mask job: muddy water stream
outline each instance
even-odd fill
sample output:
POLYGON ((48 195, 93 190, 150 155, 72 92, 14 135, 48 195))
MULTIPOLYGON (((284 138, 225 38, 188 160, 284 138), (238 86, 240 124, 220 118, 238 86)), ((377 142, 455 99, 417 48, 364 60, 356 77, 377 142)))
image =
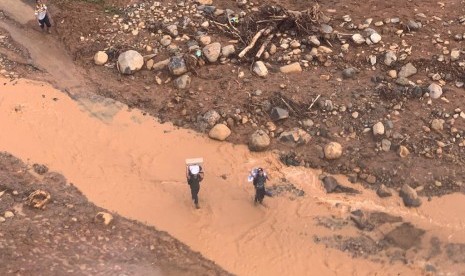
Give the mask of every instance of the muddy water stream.
MULTIPOLYGON (((413 256, 410 264, 368 261, 362 258, 354 259, 347 254, 313 242, 314 236, 330 236, 334 231, 316 225, 314 218, 320 216, 347 217, 348 211, 358 208, 383 211, 400 216, 447 242, 465 242, 465 196, 456 194, 426 202, 419 209, 405 209, 396 195, 388 200, 378 198, 370 190, 356 196, 325 194, 318 179, 319 171, 283 167, 272 153, 250 153, 246 147, 213 141, 203 136, 165 124, 160 124, 153 118, 113 101, 99 98, 83 98, 74 100, 45 84, 24 80, 15 83, 0 78, 0 150, 7 151, 29 163, 41 163, 63 174, 91 200, 98 205, 164 230, 231 272, 240 275, 375 275, 419 275, 423 271, 421 258, 413 256), (264 166, 272 177, 270 184, 278 182, 283 177, 306 193, 303 197, 280 196, 266 199, 266 206, 254 206, 252 200, 254 192, 251 184, 246 181, 248 171, 255 166, 264 166), (200 191, 200 211, 193 208, 184 174, 184 160, 191 157, 204 157, 206 176, 200 191)), ((455 264, 440 268, 454 275, 465 269, 455 264)), ((349 184, 344 178, 338 177, 342 183, 360 190, 361 186, 349 184)), ((357 231, 348 229, 337 232, 352 235, 357 231)))

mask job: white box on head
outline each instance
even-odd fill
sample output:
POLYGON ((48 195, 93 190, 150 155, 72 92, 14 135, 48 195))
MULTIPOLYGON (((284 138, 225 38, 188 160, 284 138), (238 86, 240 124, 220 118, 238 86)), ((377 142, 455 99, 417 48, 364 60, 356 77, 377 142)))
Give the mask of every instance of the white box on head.
POLYGON ((194 165, 199 165, 199 166, 203 164, 203 158, 189 158, 191 159, 186 159, 185 161, 187 166, 194 165))
POLYGON ((191 174, 195 175, 199 173, 201 169, 200 170, 200 166, 202 166, 203 162, 203 158, 192 158, 190 159, 186 159, 186 164, 191 174))

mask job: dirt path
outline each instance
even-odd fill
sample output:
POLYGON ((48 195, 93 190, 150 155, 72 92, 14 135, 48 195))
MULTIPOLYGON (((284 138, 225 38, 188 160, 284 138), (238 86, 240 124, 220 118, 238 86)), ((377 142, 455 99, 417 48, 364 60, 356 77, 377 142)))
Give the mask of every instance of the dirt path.
POLYGON ((37 27, 34 18, 34 11, 32 7, 20 1, 10 0, 2 0, 0 3, 0 10, 3 10, 7 18, 4 20, 0 20, 0 27, 6 30, 16 42, 26 48, 31 58, 30 62, 36 67, 48 73, 47 81, 62 90, 75 95, 87 93, 94 87, 87 82, 86 78, 81 69, 76 66, 62 45, 56 39, 54 35, 47 35, 40 32, 40 28, 37 27))

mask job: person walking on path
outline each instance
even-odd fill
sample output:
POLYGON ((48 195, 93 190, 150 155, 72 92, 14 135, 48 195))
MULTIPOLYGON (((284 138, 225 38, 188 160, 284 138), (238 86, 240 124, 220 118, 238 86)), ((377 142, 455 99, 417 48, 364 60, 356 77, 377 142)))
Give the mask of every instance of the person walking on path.
POLYGON ((47 31, 50 35, 51 31, 50 29, 51 27, 50 17, 49 15, 47 7, 43 2, 42 4, 42 0, 36 0, 36 4, 35 15, 43 32, 44 30, 45 32, 45 26, 47 27, 47 31))
POLYGON ((201 166, 199 165, 188 165, 186 169, 186 172, 187 182, 190 187, 192 199, 194 203, 196 208, 199 209, 200 207, 198 201, 198 195, 200 188, 200 182, 202 181, 204 177, 204 173, 201 166))
POLYGON ((256 192, 254 202, 255 204, 260 203, 261 205, 266 194, 265 185, 266 181, 270 179, 268 177, 262 168, 258 168, 257 170, 253 170, 252 173, 251 177, 253 177, 253 183, 256 192))

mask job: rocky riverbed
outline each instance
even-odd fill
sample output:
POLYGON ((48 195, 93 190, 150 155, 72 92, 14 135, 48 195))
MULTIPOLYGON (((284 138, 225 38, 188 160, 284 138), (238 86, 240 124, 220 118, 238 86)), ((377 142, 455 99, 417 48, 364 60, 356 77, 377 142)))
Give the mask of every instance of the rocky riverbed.
POLYGON ((454 2, 411 2, 401 10, 390 4, 362 5, 358 10, 343 2, 312 3, 305 5, 284 2, 276 6, 245 1, 232 2, 226 1, 209 2, 181 1, 175 2, 137 1, 125 6, 123 1, 103 1, 101 5, 79 2, 56 1, 56 18, 59 35, 80 64, 90 72, 92 81, 98 84, 99 94, 116 99, 180 126, 207 133, 214 139, 250 145, 253 150, 277 149, 285 156, 293 155, 291 164, 323 169, 331 173, 344 173, 376 190, 382 185, 396 189, 408 184, 426 197, 462 191, 463 178, 465 113, 463 83, 463 7, 454 2), (331 158, 325 150, 331 143, 337 145, 338 153, 331 158), (84 25, 79 23, 84 10, 93 12, 84 25), (125 51, 137 51, 137 56, 125 56, 125 51), (303 20, 304 25, 297 25, 296 19, 303 20))

